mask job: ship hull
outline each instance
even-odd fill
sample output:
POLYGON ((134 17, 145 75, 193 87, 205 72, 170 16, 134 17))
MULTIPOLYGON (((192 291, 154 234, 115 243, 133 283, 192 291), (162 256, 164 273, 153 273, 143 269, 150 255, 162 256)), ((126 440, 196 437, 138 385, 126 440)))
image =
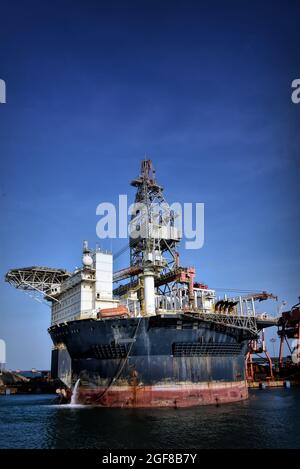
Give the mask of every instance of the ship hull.
POLYGON ((248 395, 244 372, 244 357, 247 340, 243 331, 237 331, 212 324, 178 316, 162 318, 163 317, 74 321, 51 327, 49 331, 55 346, 53 353, 53 372, 71 388, 79 378, 80 382, 77 393, 77 399, 80 403, 111 407, 182 407, 233 402, 246 399, 248 395))
POLYGON ((78 392, 77 398, 77 402, 81 404, 94 405, 105 407, 128 407, 141 408, 170 407, 177 408, 213 404, 218 405, 247 399, 248 395, 248 389, 245 381, 224 383, 220 382, 205 382, 197 384, 193 383, 176 384, 172 385, 165 384, 148 386, 139 385, 119 386, 113 386, 106 392, 106 387, 97 387, 91 388, 81 387, 78 392))

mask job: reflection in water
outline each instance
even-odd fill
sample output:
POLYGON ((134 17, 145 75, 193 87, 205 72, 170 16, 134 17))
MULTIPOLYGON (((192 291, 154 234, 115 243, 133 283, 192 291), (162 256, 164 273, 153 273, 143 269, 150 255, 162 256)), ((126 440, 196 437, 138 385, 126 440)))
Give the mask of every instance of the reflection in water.
POLYGON ((198 448, 287 448, 300 447, 300 388, 287 389, 257 390, 251 392, 249 400, 217 407, 207 406, 185 409, 110 409, 82 406, 61 406, 53 404, 53 396, 0 396, 0 448, 15 448, 142 448, 198 448))

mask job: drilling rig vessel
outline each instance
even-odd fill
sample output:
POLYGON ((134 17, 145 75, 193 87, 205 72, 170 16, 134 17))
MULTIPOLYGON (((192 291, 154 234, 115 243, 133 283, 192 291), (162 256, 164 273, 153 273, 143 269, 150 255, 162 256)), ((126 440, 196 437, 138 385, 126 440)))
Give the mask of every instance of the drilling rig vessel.
POLYGON ((54 345, 52 352, 52 377, 60 379, 71 392, 76 382, 77 402, 108 407, 183 407, 206 404, 219 404, 247 399, 248 391, 245 376, 245 354, 248 342, 256 339, 261 329, 275 324, 275 320, 255 314, 255 301, 267 300, 273 295, 263 292, 249 295, 222 299, 216 297, 216 292, 204 284, 195 282, 195 268, 180 266, 177 248, 182 235, 176 224, 176 215, 164 198, 163 189, 156 181, 155 173, 150 160, 143 160, 139 176, 130 183, 136 189, 135 204, 136 210, 131 216, 129 227, 130 266, 113 274, 113 255, 98 248, 92 250, 84 241, 82 267, 71 273, 63 269, 53 269, 45 267, 31 267, 11 270, 6 275, 6 280, 17 288, 40 292, 51 305, 52 311, 49 333, 54 345))

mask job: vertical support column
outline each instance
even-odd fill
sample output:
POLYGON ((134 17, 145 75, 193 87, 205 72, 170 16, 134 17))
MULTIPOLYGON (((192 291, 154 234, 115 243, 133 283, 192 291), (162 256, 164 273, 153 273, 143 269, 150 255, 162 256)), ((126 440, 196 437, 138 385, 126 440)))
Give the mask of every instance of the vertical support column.
POLYGON ((285 333, 284 329, 284 325, 283 324, 281 331, 280 340, 279 357, 279 368, 282 369, 283 365, 283 359, 284 343, 285 333))
POLYGON ((189 282, 188 286, 189 292, 189 306, 192 310, 194 307, 194 285, 195 269, 190 267, 188 270, 188 274, 189 282))
POLYGON ((254 317, 256 313, 254 300, 252 297, 251 301, 252 299, 252 310, 254 317))
POLYGON ((239 300, 240 312, 240 316, 244 315, 243 314, 243 305, 241 296, 240 295, 239 300))
POLYGON ((152 268, 145 268, 143 273, 144 283, 144 307, 145 315, 147 316, 151 316, 156 314, 155 305, 155 293, 154 276, 154 272, 152 268))
POLYGON ((254 379, 254 374, 252 356, 252 344, 250 341, 249 346, 250 350, 247 352, 245 360, 245 364, 246 378, 249 382, 249 380, 253 381, 254 379))
POLYGON ((272 361, 270 356, 268 352, 266 350, 265 352, 266 356, 268 360, 270 372, 270 377, 273 381, 274 378, 272 365, 272 361))
POLYGON ((250 355, 250 374, 251 380, 254 380, 254 376, 253 363, 253 359, 252 361, 253 355, 251 350, 250 355))
POLYGON ((269 364, 270 376, 271 380, 275 379, 274 378, 273 371, 273 367, 271 358, 266 348, 265 341, 265 336, 264 329, 262 329, 262 343, 263 351, 265 354, 267 358, 269 364))

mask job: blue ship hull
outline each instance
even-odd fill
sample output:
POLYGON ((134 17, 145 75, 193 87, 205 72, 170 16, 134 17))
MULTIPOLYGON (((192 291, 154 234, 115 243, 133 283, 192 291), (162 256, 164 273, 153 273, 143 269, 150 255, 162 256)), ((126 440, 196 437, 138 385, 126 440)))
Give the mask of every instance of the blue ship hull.
POLYGON ((246 330, 239 330, 181 315, 169 317, 156 316, 145 318, 95 320, 91 319, 74 321, 51 327, 49 331, 55 346, 53 353, 52 373, 72 385, 80 378, 79 401, 106 406, 129 407, 168 406, 182 406, 228 402, 247 398, 244 357, 250 335, 246 330))

